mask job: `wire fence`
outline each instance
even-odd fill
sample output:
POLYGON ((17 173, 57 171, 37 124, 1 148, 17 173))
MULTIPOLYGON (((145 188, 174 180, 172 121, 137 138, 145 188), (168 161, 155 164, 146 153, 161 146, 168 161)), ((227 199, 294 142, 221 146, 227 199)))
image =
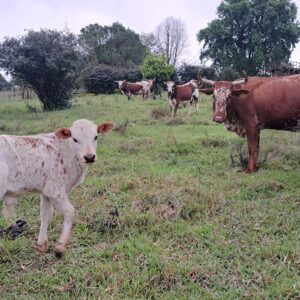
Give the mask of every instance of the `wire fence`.
POLYGON ((0 100, 9 100, 13 99, 17 100, 32 99, 36 97, 36 96, 32 89, 25 87, 5 87, 0 90, 0 100))

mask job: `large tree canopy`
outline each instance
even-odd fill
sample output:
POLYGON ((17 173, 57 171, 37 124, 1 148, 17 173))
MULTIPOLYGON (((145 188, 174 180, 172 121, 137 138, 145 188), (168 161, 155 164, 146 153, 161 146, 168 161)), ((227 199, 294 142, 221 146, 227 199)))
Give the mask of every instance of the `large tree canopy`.
POLYGON ((297 6, 290 0, 224 0, 218 8, 217 13, 218 17, 210 23, 207 28, 200 30, 197 36, 199 43, 204 42, 200 56, 200 60, 211 59, 216 67, 230 67, 235 69, 240 73, 244 70, 250 75, 264 73, 270 68, 288 60, 292 51, 299 39, 300 33, 299 23, 296 19, 297 15, 297 6))
POLYGON ((80 54, 77 47, 77 40, 75 36, 68 32, 61 32, 54 30, 49 30, 45 29, 38 32, 31 30, 24 36, 20 38, 6 38, 4 42, 0 45, 0 66, 7 71, 14 77, 29 85, 35 92, 42 103, 44 109, 49 110, 62 109, 70 106, 69 101, 79 65, 80 54))
POLYGON ((79 37, 80 43, 90 56, 94 56, 99 64, 103 64, 120 67, 133 67, 141 65, 146 54, 146 47, 142 45, 138 34, 131 30, 116 22, 111 25, 113 26, 102 26, 98 24, 92 24, 82 28, 79 37))

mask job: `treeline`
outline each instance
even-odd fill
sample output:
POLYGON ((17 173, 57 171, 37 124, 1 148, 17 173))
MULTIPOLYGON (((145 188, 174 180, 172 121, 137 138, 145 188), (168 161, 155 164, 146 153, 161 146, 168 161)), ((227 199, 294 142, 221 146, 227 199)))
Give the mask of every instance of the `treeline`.
MULTIPOLYGON (((110 26, 104 26, 97 24, 91 24, 81 29, 80 34, 77 36, 67 30, 62 31, 43 29, 39 31, 30 30, 22 37, 7 37, 0 45, 0 67, 10 74, 13 82, 29 86, 35 91, 45 110, 68 108, 74 87, 84 87, 88 93, 112 93, 116 88, 115 80, 139 81, 143 78, 148 79, 155 78, 156 85, 162 85, 163 81, 170 79, 183 82, 196 78, 200 64, 202 76, 212 79, 233 80, 241 76, 243 71, 250 75, 267 76, 271 67, 288 63, 292 51, 299 39, 300 33, 300 27, 297 18, 297 8, 294 2, 290 0, 268 0, 264 1, 250 0, 223 0, 217 10, 217 18, 211 21, 206 28, 199 30, 197 38, 202 47, 199 56, 200 61, 198 66, 180 63, 180 58, 187 45, 187 35, 185 24, 179 19, 168 17, 157 26, 154 32, 140 35, 118 23, 114 23, 110 26), (205 66, 210 63, 209 67, 205 66)), ((0 87, 8 83, 0 76, 0 87)))

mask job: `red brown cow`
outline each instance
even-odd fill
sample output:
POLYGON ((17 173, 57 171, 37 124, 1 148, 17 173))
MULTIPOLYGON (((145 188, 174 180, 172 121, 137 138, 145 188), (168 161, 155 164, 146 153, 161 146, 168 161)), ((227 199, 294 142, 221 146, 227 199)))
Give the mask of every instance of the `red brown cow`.
POLYGON ((122 94, 124 94, 128 97, 128 101, 129 99, 130 101, 132 93, 133 94, 142 94, 144 93, 143 89, 143 85, 142 84, 137 82, 138 83, 130 83, 125 80, 123 81, 116 81, 118 84, 120 90, 122 94))
POLYGON ((165 82, 166 86, 167 86, 168 98, 170 106, 170 110, 172 114, 173 111, 173 116, 175 117, 178 107, 180 103, 187 104, 189 104, 189 116, 191 113, 192 106, 195 106, 197 114, 198 112, 198 98, 199 94, 198 85, 196 80, 192 80, 182 85, 178 85, 173 82, 174 81, 169 81, 165 82))
POLYGON ((213 116, 213 120, 219 123, 223 123, 227 129, 234 132, 240 136, 247 137, 248 149, 248 165, 245 171, 248 173, 257 171, 259 168, 259 162, 258 157, 259 151, 260 129, 271 129, 293 131, 300 131, 300 75, 293 75, 293 76, 266 78, 252 77, 247 80, 230 82, 222 81, 217 82, 199 78, 202 82, 212 86, 212 88, 200 89, 200 92, 214 95, 213 116))

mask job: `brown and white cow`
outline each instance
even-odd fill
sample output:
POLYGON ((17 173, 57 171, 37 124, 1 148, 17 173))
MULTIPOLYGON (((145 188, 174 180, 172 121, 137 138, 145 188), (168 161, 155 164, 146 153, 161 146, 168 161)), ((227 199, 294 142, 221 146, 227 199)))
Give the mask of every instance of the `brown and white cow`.
POLYGON ((118 86, 122 94, 126 95, 128 98, 128 100, 130 100, 132 95, 134 95, 141 94, 144 98, 145 91, 149 88, 147 87, 148 83, 148 82, 144 84, 141 82, 132 83, 125 80, 121 81, 114 81, 118 83, 118 86))
POLYGON ((170 110, 174 117, 175 116, 178 108, 181 103, 190 105, 189 106, 189 114, 190 116, 192 109, 193 105, 196 109, 196 113, 198 113, 198 103, 199 93, 198 84, 196 80, 192 80, 182 85, 177 84, 173 81, 169 81, 165 82, 166 88, 167 86, 168 99, 170 106, 170 110))
POLYGON ((96 150, 98 135, 103 133, 107 133, 113 128, 114 124, 110 122, 103 123, 97 126, 93 122, 83 119, 75 121, 71 127, 58 129, 55 133, 51 133, 29 136, 20 136, 0 135, 0 200, 4 201, 3 216, 9 219, 13 213, 19 197, 28 193, 39 193, 41 197, 40 211, 41 221, 40 231, 38 241, 38 250, 42 252, 48 252, 48 246, 47 229, 53 213, 53 205, 64 215, 63 228, 55 249, 55 254, 60 258, 64 253, 71 233, 71 229, 75 215, 75 210, 68 198, 68 195, 74 187, 81 183, 84 179, 89 165, 97 161, 96 150))
POLYGON ((200 81, 213 87, 199 90, 206 94, 213 94, 214 98, 213 113, 213 120, 219 123, 223 123, 227 129, 234 132, 240 136, 247 136, 248 150, 248 165, 245 171, 248 173, 257 171, 259 168, 259 159, 258 161, 259 150, 260 130, 265 129, 271 129, 293 131, 300 131, 300 75, 295 75, 291 76, 268 78, 251 77, 247 80, 241 80, 232 82, 222 81, 218 82, 200 78, 200 81))

